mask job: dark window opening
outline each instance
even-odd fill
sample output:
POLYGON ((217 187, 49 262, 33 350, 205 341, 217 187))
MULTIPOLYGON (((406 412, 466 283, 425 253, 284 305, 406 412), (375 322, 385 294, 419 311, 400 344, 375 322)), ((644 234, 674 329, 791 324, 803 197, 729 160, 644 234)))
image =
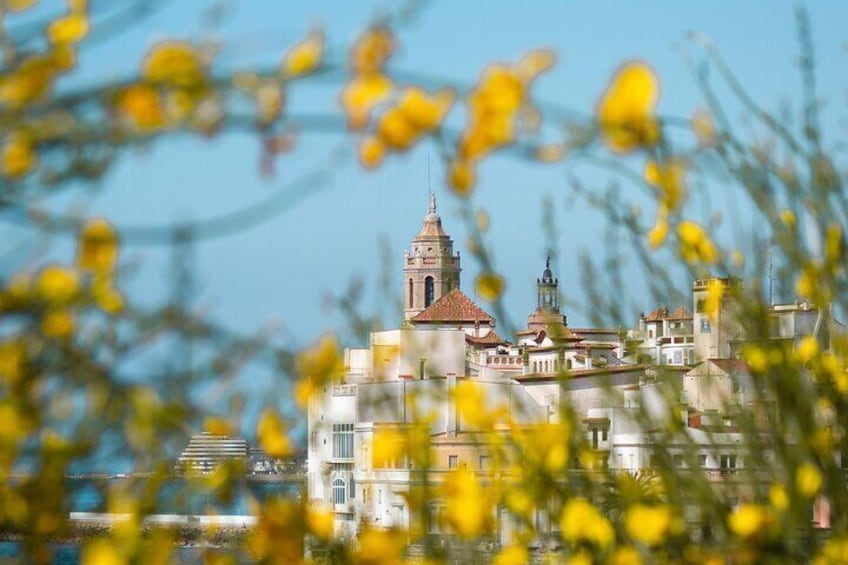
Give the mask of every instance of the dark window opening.
POLYGON ((430 306, 432 304, 434 297, 434 282, 433 277, 429 276, 425 278, 425 308, 430 306))

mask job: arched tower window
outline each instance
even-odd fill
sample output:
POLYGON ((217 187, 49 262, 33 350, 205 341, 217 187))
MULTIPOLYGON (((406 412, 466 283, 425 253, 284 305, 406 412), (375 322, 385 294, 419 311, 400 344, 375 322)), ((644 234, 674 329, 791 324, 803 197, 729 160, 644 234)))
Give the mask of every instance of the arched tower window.
POLYGON ((338 478, 333 481, 332 485, 333 493, 333 503, 337 505, 345 504, 346 500, 346 487, 345 482, 342 478, 338 478))
POLYGON ((425 308, 430 306, 434 300, 434 278, 428 275, 425 279, 425 308))
POLYGON ((409 279, 408 280, 408 289, 407 293, 408 297, 408 308, 413 308, 413 279, 411 278, 409 279))

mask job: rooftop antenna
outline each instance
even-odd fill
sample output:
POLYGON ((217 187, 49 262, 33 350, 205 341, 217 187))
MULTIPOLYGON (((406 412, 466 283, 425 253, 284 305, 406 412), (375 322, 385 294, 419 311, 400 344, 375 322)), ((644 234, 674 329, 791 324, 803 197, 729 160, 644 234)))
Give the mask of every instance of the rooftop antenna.
POLYGON ((773 293, 774 280, 773 271, 773 253, 770 248, 768 256, 769 262, 769 302, 772 307, 775 305, 773 293))

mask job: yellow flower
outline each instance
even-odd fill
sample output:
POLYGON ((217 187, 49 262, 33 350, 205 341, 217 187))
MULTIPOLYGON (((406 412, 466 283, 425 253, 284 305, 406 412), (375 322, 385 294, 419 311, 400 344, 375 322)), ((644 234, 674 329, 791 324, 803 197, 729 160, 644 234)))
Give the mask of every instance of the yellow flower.
POLYGON ((646 182, 657 189, 661 203, 667 210, 673 212, 679 209, 683 201, 685 194, 684 178, 687 170, 687 163, 682 157, 673 156, 665 159, 659 164, 653 160, 649 160, 645 167, 644 175, 646 182))
POLYGON ((828 538, 824 543, 820 553, 812 562, 815 565, 845 565, 848 561, 848 539, 843 532, 828 538))
POLYGON ((142 130, 152 130, 163 126, 165 122, 165 113, 160 96, 157 90, 147 85, 138 84, 127 87, 117 93, 115 99, 115 107, 119 115, 129 120, 132 125, 142 130))
POLYGON ((359 158, 362 165, 367 169, 374 169, 380 165, 384 158, 386 153, 386 147, 384 143, 379 137, 373 136, 369 136, 362 140, 359 146, 359 158))
POLYGON ((63 304, 69 302, 77 292, 79 283, 77 274, 69 269, 55 265, 51 265, 43 269, 40 273, 36 282, 36 290, 39 296, 45 301, 52 304, 63 304))
POLYGON ((493 509, 480 484, 471 472, 465 469, 455 469, 448 472, 442 487, 442 491, 446 504, 444 516, 455 533, 462 537, 469 538, 474 538, 482 534, 488 527, 491 520, 493 509))
POLYGON ((804 363, 811 361, 818 352, 819 350, 817 339, 813 336, 806 336, 799 342, 795 352, 795 355, 799 362, 804 363))
POLYGON ((390 29, 382 26, 375 26, 359 37, 353 46, 350 53, 350 63, 354 73, 368 75, 380 73, 385 62, 393 52, 394 46, 394 38, 390 29))
POLYGON ((402 562, 401 557, 401 552, 403 548, 403 538, 397 532, 372 529, 368 527, 359 537, 359 547, 352 557, 353 564, 370 565, 394 565, 402 562))
POLYGON ((526 54, 518 61, 516 67, 518 72, 525 81, 530 81, 538 75, 552 68, 556 62, 556 56, 555 52, 549 49, 537 49, 526 54))
POLYGON ((24 345, 18 341, 0 342, 0 379, 11 384, 18 382, 23 375, 26 352, 24 345))
POLYGON ((751 344, 742 347, 742 356, 749 367, 754 373, 764 373, 768 370, 770 362, 768 356, 762 347, 751 344))
POLYGON ((448 184, 456 193, 462 196, 468 196, 473 189, 476 183, 476 173, 474 164, 469 160, 460 159, 452 161, 448 173, 448 184))
POLYGON ((652 547, 660 544, 668 533, 672 522, 671 510, 666 505, 652 506, 642 504, 636 504, 627 509, 626 520, 626 529, 632 539, 652 547))
POLYGON ((121 312, 124 307, 124 298, 121 293, 114 289, 112 285, 112 281, 108 276, 96 275, 91 286, 91 296, 97 306, 103 311, 110 314, 115 314, 121 312))
POLYGON ((807 498, 812 498, 818 493, 823 483, 823 476, 817 467, 810 463, 805 463, 800 465, 796 472, 796 488, 801 495, 807 498))
POLYGON ((602 140, 611 151, 618 153, 627 153, 637 148, 654 145, 660 138, 660 128, 655 116, 655 109, 659 94, 659 82, 651 66, 641 62, 630 62, 621 67, 613 77, 597 108, 597 117, 602 140))
POLYGON ((301 351, 295 358, 295 371, 299 378, 295 386, 295 401, 304 408, 308 405, 310 397, 323 386, 334 378, 342 374, 344 368, 338 341, 334 335, 329 334, 322 337, 312 346, 301 351))
POLYGON ((767 525, 768 517, 766 510, 760 505, 749 503, 745 503, 736 507, 728 518, 728 525, 731 531, 736 535, 743 538, 748 538, 757 534, 767 525))
POLYGON ((779 215, 781 221, 786 227, 790 229, 794 229, 796 225, 796 217, 793 211, 785 208, 780 210, 779 215))
POLYGON ((374 468, 385 468, 392 467, 396 461, 403 457, 406 451, 406 440, 399 431, 391 429, 378 429, 374 434, 372 453, 372 462, 374 468))
POLYGON ((715 263, 718 259, 718 251, 702 227, 696 223, 691 221, 682 221, 678 226, 678 234, 680 241, 680 251, 681 255, 686 262, 691 264, 700 263, 709 265, 715 263))
POLYGON ((114 543, 107 538, 99 537, 86 542, 82 549, 80 561, 82 565, 122 565, 128 561, 121 553, 114 543))
POLYGON ((432 95, 417 87, 410 87, 405 90, 398 104, 398 108, 405 116, 411 122, 420 130, 427 131, 437 128, 441 123, 454 102, 455 94, 451 89, 442 89, 432 95))
POLYGON ((324 36, 322 30, 311 30, 306 39, 291 48, 285 56, 282 65, 282 69, 284 76, 291 77, 301 76, 313 72, 320 64, 323 56, 324 48, 324 36))
POLYGON ((656 223, 648 233, 647 240, 648 238, 648 244, 651 249, 657 249, 664 243, 667 237, 669 227, 668 222, 665 218, 659 218, 656 223))
POLYGON ((47 36, 51 43, 56 44, 61 44, 76 43, 82 40, 87 34, 89 30, 89 22, 87 16, 83 13, 72 13, 51 22, 47 29, 47 36))
POLYGON ((80 269, 97 273, 108 273, 114 269, 118 252, 118 239, 117 232, 109 221, 103 218, 95 218, 86 221, 82 228, 79 238, 76 263, 80 269))
POLYGON ((635 547, 629 546, 621 546, 616 548, 610 559, 610 565, 641 565, 643 561, 639 552, 635 547))
POLYGON ((785 511, 789 506, 789 498, 785 487, 779 483, 775 483, 769 486, 769 500, 774 508, 780 511, 785 511))
POLYGON ((529 562, 529 554, 526 548, 522 545, 513 544, 502 549, 495 557, 492 565, 523 565, 529 562))
POLYGON ((3 146, 0 156, 0 165, 2 168, 2 174, 8 178, 13 179, 17 179, 22 177, 33 170, 37 163, 38 159, 35 149, 31 140, 28 136, 21 134, 14 134, 7 137, 3 146))
POLYGON ((482 299, 491 302, 498 300, 503 293, 505 288, 505 281, 503 277, 496 273, 490 272, 479 274, 476 283, 476 288, 478 293, 482 299))
POLYGON ((386 146, 397 151, 403 151, 409 148, 416 140, 420 136, 420 131, 406 117, 400 109, 396 108, 391 108, 382 115, 377 126, 377 133, 386 146))
POLYGON ((262 124, 269 124, 278 118, 282 110, 284 97, 282 89, 277 84, 267 83, 259 87, 255 93, 255 97, 259 122, 262 124))
POLYGON ((44 314, 41 324, 41 330, 44 335, 51 338, 60 339, 66 339, 70 337, 75 327, 75 321, 73 316, 67 309, 58 309, 60 310, 51 309, 44 314))
POLYGON ((260 447, 272 457, 277 458, 284 458, 290 456, 294 451, 293 447, 285 431, 285 427, 283 422, 277 413, 273 409, 267 408, 261 414, 257 424, 256 436, 259 443, 260 447))
POLYGON ((305 522, 308 530, 314 535, 323 541, 327 541, 331 539, 334 533, 334 516, 332 512, 322 509, 309 506, 306 510, 305 522))
POLYGON ((164 41, 154 46, 147 54, 142 65, 142 75, 145 80, 167 86, 188 88, 197 86, 205 81, 205 70, 200 54, 194 46, 187 42, 181 41, 164 41))
POLYGON ((393 82, 382 74, 357 76, 345 86, 340 95, 340 102, 348 118, 348 127, 353 130, 360 130, 367 125, 371 112, 374 107, 388 98, 394 87, 393 82))
POLYGON ((227 436, 234 436, 238 431, 231 421, 218 417, 206 417, 203 424, 204 431, 214 435, 227 436))
POLYGON ((585 541, 591 542, 602 548, 609 546, 614 540, 614 531, 608 519, 602 515, 596 507, 583 498, 573 498, 565 504, 560 521, 560 532, 563 539, 567 542, 575 544, 585 541))

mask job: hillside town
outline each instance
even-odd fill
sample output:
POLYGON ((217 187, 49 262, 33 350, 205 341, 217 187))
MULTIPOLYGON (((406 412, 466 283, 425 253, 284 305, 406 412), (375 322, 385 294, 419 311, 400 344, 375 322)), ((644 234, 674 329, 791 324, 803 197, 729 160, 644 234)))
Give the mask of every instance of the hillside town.
MULTIPOLYGON (((632 329, 571 327, 561 309, 558 282, 548 260, 537 280, 537 307, 527 318, 526 327, 509 337, 498 334, 495 319, 460 289, 460 257, 443 225, 431 193, 428 212, 403 259, 404 318, 399 328, 373 332, 367 346, 345 350, 343 376, 311 397, 308 412, 308 502, 332 510, 337 536, 355 536, 363 525, 381 528, 410 527, 409 490, 417 479, 411 458, 403 456, 388 461, 375 456, 374 441, 383 430, 406 430, 415 424, 416 415, 428 414, 429 440, 434 463, 427 478, 437 482, 453 469, 468 468, 484 480, 495 471, 483 431, 463 417, 456 404, 456 388, 473 381, 487 406, 504 410, 503 419, 521 427, 558 421, 567 407, 584 424, 586 444, 592 447, 594 468, 637 475, 651 469, 658 457, 679 467, 699 466, 715 485, 731 485, 746 466, 747 449, 735 417, 742 411, 750 411, 757 391, 749 366, 740 355, 747 340, 727 297, 743 282, 734 278, 709 277, 692 281, 690 303, 655 307, 635 320, 632 329), (708 312, 706 305, 718 291, 719 303, 708 312), (661 435, 663 452, 656 451, 661 435)), ((771 337, 791 348, 812 337, 824 351, 829 347, 831 328, 838 327, 827 312, 802 299, 795 303, 770 305, 771 337)), ((826 500, 814 504, 813 524, 824 529, 830 523, 826 500)), ((507 515, 497 520, 500 543, 508 543, 514 531, 507 515)), ((539 508, 537 520, 541 530, 557 527, 539 508)), ((745 500, 746 489, 736 484, 735 498, 745 500)), ((430 533, 440 533, 442 527, 436 519, 429 525, 430 533)), ((767 427, 767 409, 754 420, 767 427)), ((759 398, 758 410, 769 402, 759 398)), ((438 515, 438 501, 433 502, 434 515, 438 515)))

